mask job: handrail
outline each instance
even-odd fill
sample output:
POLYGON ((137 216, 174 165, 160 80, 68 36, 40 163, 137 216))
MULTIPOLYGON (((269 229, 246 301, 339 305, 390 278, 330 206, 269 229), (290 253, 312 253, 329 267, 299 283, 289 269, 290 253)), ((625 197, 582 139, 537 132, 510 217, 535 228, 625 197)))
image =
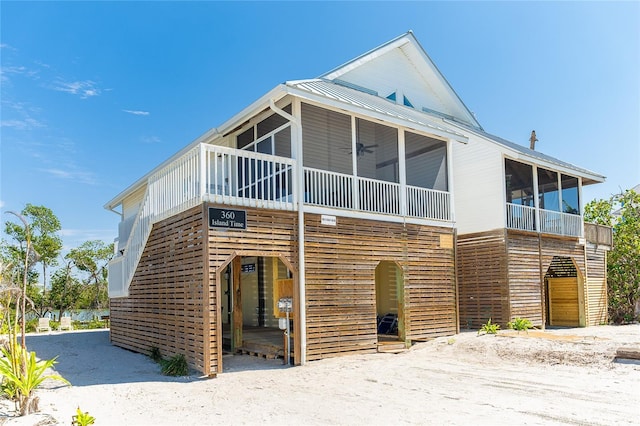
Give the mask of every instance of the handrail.
MULTIPOLYGON (((400 215, 402 211, 400 192, 401 184, 312 168, 304 167, 305 203, 311 205, 390 215, 400 215), (358 193, 354 194, 354 182, 358 193)), ((452 217, 451 198, 448 192, 413 186, 406 186, 406 217, 444 221, 450 221, 452 217)))
POLYGON ((535 207, 526 206, 510 203, 506 203, 506 228, 512 229, 575 237, 582 237, 583 233, 583 216, 572 214, 542 209, 538 209, 538 216, 539 220, 536 219, 536 211, 535 207))
POLYGON ((109 289, 110 297, 118 297, 127 296, 129 287, 154 223, 198 205, 204 200, 226 204, 278 209, 294 210, 295 195, 292 186, 295 160, 287 158, 211 145, 199 145, 149 177, 145 194, 137 216, 133 224, 126 243, 119 256, 113 259, 109 266, 109 289))

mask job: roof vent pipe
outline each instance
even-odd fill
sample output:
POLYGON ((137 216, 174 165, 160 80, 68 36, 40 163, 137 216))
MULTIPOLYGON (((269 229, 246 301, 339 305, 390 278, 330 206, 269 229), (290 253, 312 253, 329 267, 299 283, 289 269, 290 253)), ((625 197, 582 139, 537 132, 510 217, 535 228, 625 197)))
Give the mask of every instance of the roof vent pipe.
POLYGON ((535 130, 532 130, 530 138, 530 148, 531 150, 535 150, 535 142, 538 141, 535 130))

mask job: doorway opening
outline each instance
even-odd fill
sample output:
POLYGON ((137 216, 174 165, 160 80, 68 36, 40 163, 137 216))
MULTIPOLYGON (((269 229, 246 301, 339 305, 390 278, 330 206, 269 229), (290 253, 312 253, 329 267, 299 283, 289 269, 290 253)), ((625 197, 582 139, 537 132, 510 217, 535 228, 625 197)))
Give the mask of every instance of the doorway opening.
POLYGON ((584 296, 584 292, 581 275, 573 260, 569 257, 554 256, 550 265, 545 275, 545 285, 546 324, 550 326, 555 326, 574 327, 586 325, 584 296))
POLYGON ((221 318, 223 335, 222 344, 223 353, 232 354, 248 354, 270 359, 285 358, 288 352, 292 363, 294 358, 294 311, 289 312, 289 337, 285 336, 286 313, 279 308, 278 301, 287 297, 293 306, 294 291, 292 270, 278 257, 252 256, 236 256, 224 269, 220 275, 221 287, 221 318), (287 353, 288 345, 292 346, 287 353))
POLYGON ((378 344, 386 342, 395 343, 405 341, 404 313, 404 282, 403 271, 395 262, 389 261, 381 261, 377 266, 375 270, 376 319, 378 344))

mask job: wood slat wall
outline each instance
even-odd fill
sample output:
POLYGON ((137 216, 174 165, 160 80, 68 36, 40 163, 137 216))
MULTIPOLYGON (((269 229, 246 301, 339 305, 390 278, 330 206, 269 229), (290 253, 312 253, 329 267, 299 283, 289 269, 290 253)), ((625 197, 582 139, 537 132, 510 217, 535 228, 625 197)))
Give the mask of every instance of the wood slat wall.
POLYGON ((506 246, 504 229, 491 232, 461 235, 457 239, 457 261, 460 319, 460 327, 478 329, 490 319, 504 328, 509 320, 509 296, 507 282, 506 246))
MULTIPOLYGON (((277 210, 271 210, 251 208, 243 208, 247 214, 247 230, 219 229, 208 229, 208 273, 209 291, 208 295, 211 308, 208 314, 208 329, 212 337, 208 343, 209 363, 212 372, 221 373, 218 366, 221 361, 222 340, 215 337, 222 334, 217 319, 216 303, 218 282, 218 271, 226 266, 234 256, 254 256, 279 257, 291 266, 294 277, 297 273, 297 213, 277 210)), ((209 206, 222 208, 226 206, 204 205, 206 212, 209 206)), ((300 351, 296 347, 293 352, 300 351)))
POLYGON ((307 316, 307 359, 311 360, 358 352, 375 352, 377 344, 376 323, 375 268, 381 260, 393 261, 403 268, 405 281, 404 300, 404 312, 406 336, 407 340, 423 340, 437 336, 455 334, 457 329, 454 264, 453 248, 440 248, 440 235, 453 235, 450 229, 372 221, 339 217, 335 227, 321 225, 319 215, 307 214, 305 218, 305 233, 307 316))
POLYGON ((588 275, 586 279, 587 297, 588 302, 587 309, 587 319, 588 325, 595 325, 606 324, 608 321, 608 302, 606 272, 607 252, 603 247, 593 244, 587 244, 586 251, 586 259, 588 275))
POLYGON ((110 302, 111 340, 114 345, 147 354, 151 347, 158 347, 162 355, 167 357, 183 353, 191 365, 201 371, 205 371, 204 346, 203 311, 204 232, 201 207, 196 207, 154 225, 131 284, 128 298, 113 298, 110 302))
POLYGON ((538 235, 513 233, 509 231, 507 241, 507 252, 508 274, 510 306, 510 315, 512 319, 517 317, 529 319, 534 326, 542 327, 543 323, 542 294, 542 276, 538 235))
POLYGON ((511 318, 520 317, 529 319, 534 326, 542 326, 546 320, 546 314, 543 308, 546 304, 543 282, 544 277, 555 256, 572 258, 581 277, 586 277, 586 271, 584 257, 584 246, 579 245, 578 239, 536 234, 509 230, 507 239, 510 301, 511 305, 511 318))

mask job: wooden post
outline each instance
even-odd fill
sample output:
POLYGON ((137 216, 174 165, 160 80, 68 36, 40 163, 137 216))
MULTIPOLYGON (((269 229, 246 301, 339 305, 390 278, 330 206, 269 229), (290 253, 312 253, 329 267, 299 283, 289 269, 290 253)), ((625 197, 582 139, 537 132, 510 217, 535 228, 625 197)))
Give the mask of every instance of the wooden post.
POLYGON ((242 299, 241 290, 241 256, 236 256, 232 262, 232 267, 233 305, 233 322, 232 345, 232 350, 235 351, 243 345, 243 338, 242 334, 243 324, 242 299))

